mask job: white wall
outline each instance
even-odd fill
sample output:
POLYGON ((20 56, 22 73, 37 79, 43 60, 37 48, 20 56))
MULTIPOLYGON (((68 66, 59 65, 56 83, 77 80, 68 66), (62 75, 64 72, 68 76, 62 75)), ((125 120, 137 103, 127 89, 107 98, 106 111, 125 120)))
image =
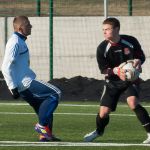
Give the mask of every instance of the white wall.
MULTIPOLYGON (((96 54, 96 49, 98 45, 103 39, 102 27, 102 23, 105 17, 55 17, 54 20, 54 54, 54 78, 58 78, 65 77, 70 78, 79 75, 94 78, 101 79, 104 77, 100 75, 95 56, 96 54)), ((32 35, 27 39, 27 43, 29 47, 31 55, 31 65, 37 74, 38 79, 49 80, 49 18, 45 17, 30 17, 31 23, 33 26, 32 35)), ((143 67, 143 72, 140 76, 145 80, 150 78, 149 71, 148 67, 150 63, 150 34, 149 36, 150 28, 149 24, 150 20, 150 17, 118 17, 121 23, 121 34, 127 34, 135 36, 140 42, 142 46, 147 57, 147 59, 143 67)), ((0 55, 1 59, 3 55, 4 49, 4 18, 0 18, 0 47, 1 51, 0 55)), ((12 18, 8 18, 8 38, 13 33, 12 22, 12 18)))
MULTIPOLYGON (((59 17, 54 19, 54 47, 55 53, 57 56, 57 66, 54 67, 57 68, 57 72, 60 71, 59 75, 56 72, 56 77, 63 76, 65 73, 65 76, 70 78, 71 77, 77 75, 92 77, 100 79, 104 78, 100 75, 97 65, 96 59, 95 57, 97 45, 103 40, 102 25, 102 23, 104 19, 103 17, 59 17), (64 65, 64 61, 65 63, 65 68, 64 65)), ((144 65, 143 66, 143 72, 141 75, 142 78, 146 80, 150 77, 148 67, 150 63, 149 55, 150 57, 150 41, 149 43, 150 37, 149 33, 150 31, 150 25, 149 27, 150 17, 145 16, 147 17, 118 17, 121 23, 121 34, 127 34, 135 36, 140 42, 142 46, 147 57, 147 59, 144 65)))
POLYGON ((5 43, 5 29, 4 22, 5 22, 4 18, 0 18, 0 65, 1 65, 4 53, 5 43))

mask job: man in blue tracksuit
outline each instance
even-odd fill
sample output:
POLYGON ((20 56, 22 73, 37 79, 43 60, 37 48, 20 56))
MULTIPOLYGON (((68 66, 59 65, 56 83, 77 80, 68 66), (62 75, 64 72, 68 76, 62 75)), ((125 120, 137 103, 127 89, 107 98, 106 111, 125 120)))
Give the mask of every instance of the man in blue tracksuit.
POLYGON ((51 84, 45 83, 46 82, 36 80, 36 75, 31 69, 29 66, 29 50, 25 42, 27 38, 27 36, 31 34, 32 25, 30 23, 29 19, 25 16, 18 16, 14 18, 13 22, 14 32, 13 34, 8 41, 6 45, 6 48, 4 58, 2 65, 2 72, 6 81, 8 87, 12 95, 15 99, 21 97, 29 103, 33 108, 38 116, 39 121, 40 122, 35 125, 35 129, 40 135, 40 141, 58 141, 59 139, 55 137, 52 133, 53 113, 55 110, 58 104, 58 99, 59 101, 61 95, 61 91, 58 88, 51 84))

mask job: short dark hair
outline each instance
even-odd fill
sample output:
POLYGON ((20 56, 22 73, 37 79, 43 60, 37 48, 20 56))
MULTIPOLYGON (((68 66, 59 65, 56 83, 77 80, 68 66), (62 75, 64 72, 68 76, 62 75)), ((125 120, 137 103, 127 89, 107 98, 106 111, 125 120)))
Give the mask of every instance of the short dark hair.
POLYGON ((103 24, 107 24, 112 25, 113 29, 114 28, 118 27, 120 30, 120 21, 118 19, 114 18, 106 18, 103 22, 103 24))

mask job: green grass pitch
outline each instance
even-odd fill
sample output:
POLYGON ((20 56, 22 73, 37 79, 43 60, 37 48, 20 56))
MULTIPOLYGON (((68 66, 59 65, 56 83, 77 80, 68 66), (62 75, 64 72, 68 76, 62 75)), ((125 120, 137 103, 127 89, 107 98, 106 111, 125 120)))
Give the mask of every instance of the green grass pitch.
MULTIPOLYGON (((116 112, 112 113, 110 118, 110 122, 106 129, 105 134, 94 141, 94 143, 83 143, 83 136, 87 133, 95 129, 95 116, 99 109, 99 102, 61 102, 55 112, 54 117, 54 133, 63 140, 59 143, 38 143, 38 134, 34 130, 34 126, 37 122, 37 118, 32 109, 32 108, 25 103, 21 101, 17 102, 7 102, 1 101, 0 104, 0 150, 2 149, 18 150, 24 150, 26 149, 31 150, 35 149, 38 150, 42 149, 59 150, 90 150, 88 149, 97 150, 120 150, 118 149, 127 150, 134 150, 132 149, 141 150, 145 150, 150 149, 150 146, 145 145, 141 145, 142 141, 146 139, 146 134, 143 128, 138 121, 133 112, 132 113, 126 104, 119 104, 116 112)), ((145 103, 146 109, 150 112, 150 104, 145 103)))

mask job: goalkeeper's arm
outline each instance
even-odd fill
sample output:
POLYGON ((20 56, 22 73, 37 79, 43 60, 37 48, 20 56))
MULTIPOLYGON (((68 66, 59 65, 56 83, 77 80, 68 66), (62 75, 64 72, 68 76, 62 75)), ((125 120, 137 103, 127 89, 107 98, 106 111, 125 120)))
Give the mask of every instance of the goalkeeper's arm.
POLYGON ((109 77, 113 75, 117 75, 121 80, 125 81, 126 79, 126 74, 125 73, 126 71, 119 66, 120 67, 114 67, 113 69, 111 68, 104 69, 102 73, 106 75, 104 76, 108 76, 109 77))

